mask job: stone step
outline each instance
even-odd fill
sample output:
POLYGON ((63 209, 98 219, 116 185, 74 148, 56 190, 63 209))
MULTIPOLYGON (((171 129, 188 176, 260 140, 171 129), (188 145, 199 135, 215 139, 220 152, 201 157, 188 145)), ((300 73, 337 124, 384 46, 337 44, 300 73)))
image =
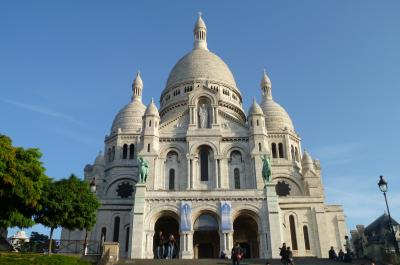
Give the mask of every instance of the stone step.
MULTIPOLYGON (((121 265, 228 265, 232 264, 231 260, 213 259, 187 260, 181 260, 177 259, 171 260, 151 260, 147 259, 137 260, 130 260, 122 259, 116 264, 121 265)), ((346 263, 328 260, 329 259, 307 258, 295 258, 294 263, 297 265, 344 265, 350 263, 346 263)), ((257 259, 245 260, 247 259, 241 261, 240 265, 265 265, 267 260, 257 259)), ((357 265, 361 265, 363 264, 368 265, 372 263, 367 260, 355 260, 350 264, 357 265)), ((276 260, 269 260, 271 265, 282 265, 280 260, 274 259, 276 260)))

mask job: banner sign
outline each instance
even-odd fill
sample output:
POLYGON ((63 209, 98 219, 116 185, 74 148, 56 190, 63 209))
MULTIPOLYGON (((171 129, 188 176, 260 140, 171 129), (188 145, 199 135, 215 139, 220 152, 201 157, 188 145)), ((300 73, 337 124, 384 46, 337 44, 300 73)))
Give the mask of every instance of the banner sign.
POLYGON ((186 201, 182 201, 181 203, 180 212, 180 217, 181 215, 180 221, 181 219, 180 226, 180 231, 183 232, 190 232, 191 230, 191 210, 191 206, 190 202, 186 201))
POLYGON ((231 219, 232 210, 231 203, 227 201, 221 201, 221 230, 223 233, 230 232, 233 230, 232 223, 232 217, 231 219))

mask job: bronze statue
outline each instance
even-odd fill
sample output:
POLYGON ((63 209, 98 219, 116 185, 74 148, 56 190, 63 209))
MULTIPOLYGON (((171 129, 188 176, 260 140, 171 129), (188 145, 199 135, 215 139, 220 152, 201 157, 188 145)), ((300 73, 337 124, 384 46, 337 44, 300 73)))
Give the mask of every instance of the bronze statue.
POLYGON ((271 164, 269 158, 265 155, 264 154, 261 158, 263 162, 262 175, 264 182, 264 184, 268 184, 266 183, 271 182, 271 164))
POLYGON ((143 157, 139 157, 138 160, 139 179, 139 183, 144 184, 146 183, 149 170, 148 160, 147 162, 143 157))

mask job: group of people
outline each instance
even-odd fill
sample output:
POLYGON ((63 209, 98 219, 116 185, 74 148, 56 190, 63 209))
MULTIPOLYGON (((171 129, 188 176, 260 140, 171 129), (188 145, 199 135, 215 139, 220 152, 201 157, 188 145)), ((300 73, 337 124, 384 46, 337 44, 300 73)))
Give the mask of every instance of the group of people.
POLYGON ((346 254, 341 248, 338 253, 336 253, 333 246, 332 245, 329 251, 329 258, 330 260, 334 260, 338 261, 351 263, 352 261, 352 256, 351 251, 348 247, 346 250, 346 254))
POLYGON ((165 238, 163 233, 164 232, 160 231, 157 237, 156 242, 156 249, 155 258, 158 259, 173 259, 178 258, 178 250, 179 252, 177 245, 174 235, 169 235, 168 239, 165 238))
POLYGON ((290 246, 286 246, 286 243, 283 243, 282 247, 280 248, 280 252, 281 260, 282 264, 287 265, 294 265, 293 254, 290 248, 290 246))

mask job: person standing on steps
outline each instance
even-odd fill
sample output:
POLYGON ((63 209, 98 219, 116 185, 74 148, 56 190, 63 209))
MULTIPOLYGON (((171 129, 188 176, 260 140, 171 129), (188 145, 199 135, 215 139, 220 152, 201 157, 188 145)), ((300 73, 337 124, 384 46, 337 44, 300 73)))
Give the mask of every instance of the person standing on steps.
POLYGON ((165 250, 165 239, 162 231, 161 230, 157 236, 156 245, 157 243, 156 250, 156 259, 162 259, 164 258, 165 250))
POLYGON ((167 245, 167 259, 172 259, 177 258, 177 246, 176 241, 173 235, 170 235, 169 238, 167 245))
POLYGON ((231 253, 232 265, 240 265, 240 260, 241 260, 243 256, 243 252, 242 248, 241 248, 239 243, 237 242, 232 249, 231 253))

